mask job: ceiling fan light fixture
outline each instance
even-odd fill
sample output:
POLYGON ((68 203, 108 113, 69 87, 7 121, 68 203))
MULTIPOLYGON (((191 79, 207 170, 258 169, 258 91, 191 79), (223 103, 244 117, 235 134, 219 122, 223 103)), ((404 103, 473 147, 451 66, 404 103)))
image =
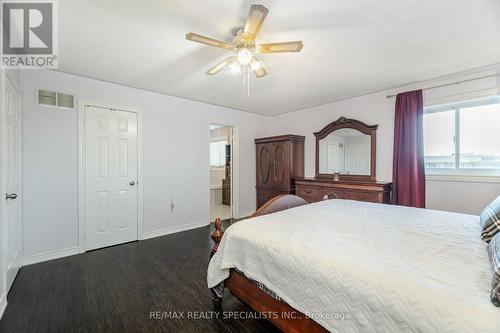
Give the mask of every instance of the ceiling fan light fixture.
POLYGON ((207 75, 214 75, 221 72, 223 68, 230 67, 232 74, 242 74, 243 78, 243 93, 249 98, 249 93, 250 73, 259 79, 267 76, 268 72, 266 71, 265 64, 259 61, 257 55, 261 53, 272 53, 299 52, 303 49, 303 44, 300 40, 285 42, 268 43, 264 44, 256 45, 256 38, 268 14, 268 10, 265 6, 253 4, 250 9, 244 28, 238 27, 233 29, 233 38, 232 42, 227 42, 190 32, 186 35, 186 39, 192 41, 234 52, 233 54, 215 65, 206 72, 207 75))
POLYGON ((245 66, 249 65, 252 59, 252 54, 247 48, 243 48, 239 50, 237 54, 237 59, 240 64, 244 66, 245 66))
POLYGON ((240 66, 239 62, 234 62, 231 66, 231 72, 234 74, 241 74, 241 64, 240 66))
POLYGON ((256 71, 262 68, 260 61, 252 61, 250 64, 252 70, 255 71, 256 71))

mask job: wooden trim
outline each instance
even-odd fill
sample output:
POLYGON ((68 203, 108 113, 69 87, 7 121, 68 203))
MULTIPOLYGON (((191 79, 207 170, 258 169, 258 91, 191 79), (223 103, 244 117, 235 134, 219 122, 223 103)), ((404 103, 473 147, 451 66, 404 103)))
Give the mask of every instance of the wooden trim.
POLYGON ((249 217, 255 217, 265 215, 284 210, 291 208, 300 206, 308 204, 305 200, 298 196, 287 194, 279 195, 274 197, 267 202, 263 205, 253 214, 249 217))
POLYGON ((321 139, 322 139, 328 136, 332 131, 343 128, 352 128, 357 130, 367 135, 371 135, 372 131, 377 129, 379 125, 368 125, 360 121, 353 119, 349 119, 344 117, 340 117, 339 119, 329 124, 319 131, 313 134, 321 139))
POLYGON ((296 135, 286 134, 288 135, 284 135, 269 137, 255 139, 255 143, 257 144, 262 143, 266 143, 282 141, 290 141, 288 140, 294 141, 303 142, 305 141, 305 137, 296 135))
POLYGON ((215 229, 211 235, 211 239, 215 242, 211 250, 210 255, 210 260, 217 251, 221 241, 224 234, 224 232, 221 227, 222 223, 221 219, 217 218, 214 223, 214 225, 215 229))
POLYGON ((349 128, 357 130, 364 134, 371 136, 371 163, 370 175, 340 175, 340 180, 351 181, 369 181, 373 182, 376 181, 376 132, 379 125, 368 125, 360 121, 343 117, 340 117, 339 119, 329 124, 319 131, 314 133, 316 140, 316 164, 315 168, 316 178, 327 179, 333 178, 332 174, 321 174, 319 171, 319 141, 327 137, 331 133, 336 130, 344 128, 349 128))
MULTIPOLYGON (((240 132, 239 125, 230 122, 219 120, 215 120, 207 122, 207 139, 210 143, 210 125, 220 125, 226 127, 230 127, 232 131, 231 158, 231 170, 230 185, 231 189, 230 198, 230 202, 231 218, 236 218, 250 215, 245 212, 240 212, 239 197, 240 190, 239 179, 239 162, 240 153, 239 134, 240 132)), ((207 148, 207 189, 207 202, 205 210, 207 224, 208 226, 211 222, 210 185, 210 149, 207 148)))

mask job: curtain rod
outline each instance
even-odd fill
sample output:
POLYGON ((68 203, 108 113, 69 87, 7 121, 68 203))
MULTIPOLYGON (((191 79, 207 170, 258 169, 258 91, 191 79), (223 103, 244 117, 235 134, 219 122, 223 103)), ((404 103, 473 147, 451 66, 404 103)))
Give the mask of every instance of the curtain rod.
MULTIPOLYGON (((426 88, 422 88, 422 90, 427 90, 439 88, 454 85, 458 85, 464 83, 482 79, 499 76, 500 74, 490 74, 492 75, 488 75, 480 77, 469 79, 459 81, 451 83, 443 84, 435 86, 428 87, 426 88)), ((397 94, 392 94, 394 95, 388 95, 385 97, 389 98, 392 98, 397 96, 397 94)))

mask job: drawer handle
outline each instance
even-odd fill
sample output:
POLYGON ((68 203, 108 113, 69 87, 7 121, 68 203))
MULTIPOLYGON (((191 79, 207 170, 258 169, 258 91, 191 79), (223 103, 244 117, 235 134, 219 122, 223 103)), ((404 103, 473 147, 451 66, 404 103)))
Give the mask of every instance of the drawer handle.
POLYGON ((337 195, 334 193, 330 193, 328 194, 327 194, 323 196, 323 200, 337 199, 337 195))
POLYGON ((313 191, 309 189, 306 189, 305 191, 306 193, 310 193, 313 191))

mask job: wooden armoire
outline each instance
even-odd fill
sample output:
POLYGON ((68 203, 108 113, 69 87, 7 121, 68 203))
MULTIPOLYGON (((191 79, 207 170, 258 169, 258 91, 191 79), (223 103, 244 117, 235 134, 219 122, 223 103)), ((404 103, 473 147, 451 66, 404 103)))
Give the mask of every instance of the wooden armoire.
POLYGON ((281 194, 295 194, 295 187, 294 178, 304 178, 304 145, 305 137, 294 135, 283 135, 279 136, 255 139, 256 147, 256 171, 257 209, 274 196, 281 194))

